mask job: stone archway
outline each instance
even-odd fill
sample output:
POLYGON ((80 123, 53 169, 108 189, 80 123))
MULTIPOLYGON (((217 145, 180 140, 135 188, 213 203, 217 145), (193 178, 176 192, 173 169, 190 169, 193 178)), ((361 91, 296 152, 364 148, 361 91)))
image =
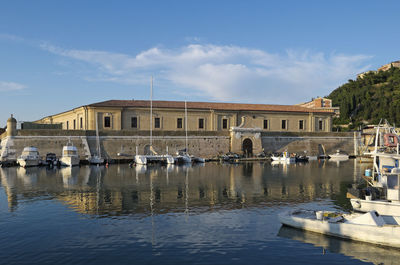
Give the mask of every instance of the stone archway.
POLYGON ((247 157, 251 157, 253 154, 253 144, 251 139, 247 138, 243 140, 242 147, 243 154, 247 157))

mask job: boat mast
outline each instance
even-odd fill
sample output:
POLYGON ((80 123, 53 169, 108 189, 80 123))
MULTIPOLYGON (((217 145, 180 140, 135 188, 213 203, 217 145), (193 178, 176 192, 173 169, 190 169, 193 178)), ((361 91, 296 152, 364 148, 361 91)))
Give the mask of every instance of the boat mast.
POLYGON ((153 76, 151 76, 151 80, 150 95, 150 146, 152 146, 152 103, 153 87, 153 76))
POLYGON ((98 125, 98 112, 96 112, 96 141, 97 153, 98 157, 101 157, 100 148, 99 136, 98 125))
POLYGON ((185 99, 185 145, 186 153, 188 153, 188 142, 187 127, 187 103, 185 99))

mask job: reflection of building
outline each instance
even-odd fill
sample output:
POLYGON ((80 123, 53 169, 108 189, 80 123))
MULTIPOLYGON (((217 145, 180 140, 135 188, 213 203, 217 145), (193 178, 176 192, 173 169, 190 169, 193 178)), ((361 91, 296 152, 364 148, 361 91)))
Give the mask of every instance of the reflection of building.
POLYGON ((239 208, 243 206, 256 206, 260 203, 270 203, 283 202, 294 203, 313 200, 318 197, 323 198, 340 193, 340 186, 343 181, 353 181, 353 175, 345 174, 350 171, 345 166, 338 168, 332 166, 324 168, 300 165, 286 165, 286 174, 282 174, 283 167, 273 167, 268 163, 245 163, 247 164, 221 166, 217 164, 208 164, 203 167, 184 167, 176 166, 168 172, 165 168, 157 167, 151 167, 143 173, 138 173, 137 178, 135 170, 128 167, 112 166, 106 170, 95 167, 77 167, 78 172, 69 172, 59 170, 49 171, 42 169, 37 169, 37 181, 27 184, 16 168, 1 169, 1 182, 5 189, 9 202, 10 209, 14 209, 19 201, 44 195, 56 198, 80 213, 101 215, 142 214, 174 212, 182 212, 186 210, 207 211, 215 207, 228 209, 239 208), (65 186, 64 178, 74 178, 73 184, 65 186))

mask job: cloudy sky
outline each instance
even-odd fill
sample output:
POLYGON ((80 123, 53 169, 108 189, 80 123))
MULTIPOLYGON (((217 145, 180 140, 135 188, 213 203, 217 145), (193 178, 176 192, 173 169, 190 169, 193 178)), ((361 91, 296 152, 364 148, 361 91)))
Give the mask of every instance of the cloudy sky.
POLYGON ((160 100, 174 100, 290 104, 303 102, 317 96, 325 96, 349 79, 356 79, 356 74, 399 59, 398 13, 400 5, 397 1, 386 1, 381 3, 376 1, 262 1, 141 1, 42 1, 11 1, 0 3, 0 92, 1 97, 0 126, 4 128, 6 120, 12 112, 19 121, 28 121, 83 105, 111 99, 149 99, 150 76, 154 76, 154 98, 160 100))

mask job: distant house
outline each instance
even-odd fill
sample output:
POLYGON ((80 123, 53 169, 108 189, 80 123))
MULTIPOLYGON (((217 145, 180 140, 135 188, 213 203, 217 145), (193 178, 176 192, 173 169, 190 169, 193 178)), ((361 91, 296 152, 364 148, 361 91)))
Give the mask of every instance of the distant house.
POLYGON ((308 108, 316 110, 332 111, 334 113, 334 117, 339 117, 340 115, 340 108, 338 107, 333 107, 332 104, 332 100, 330 99, 318 97, 317 98, 313 98, 312 100, 308 102, 302 103, 295 105, 298 106, 308 108))

